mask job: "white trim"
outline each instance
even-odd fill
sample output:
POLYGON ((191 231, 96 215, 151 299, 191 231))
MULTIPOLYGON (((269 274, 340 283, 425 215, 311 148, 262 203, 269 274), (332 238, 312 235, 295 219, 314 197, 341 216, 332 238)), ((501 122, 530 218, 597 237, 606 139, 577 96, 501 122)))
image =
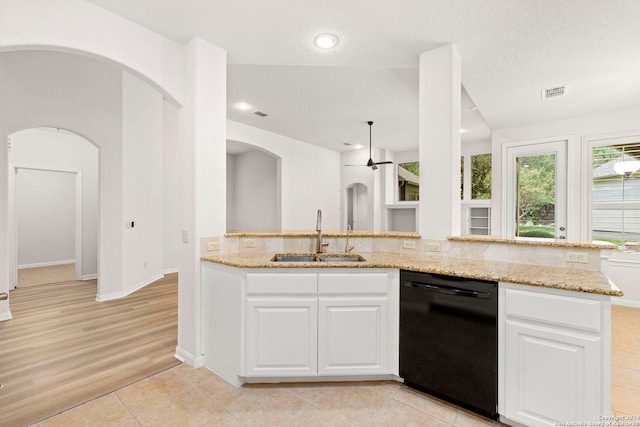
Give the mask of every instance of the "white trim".
POLYGON ((8 223, 8 240, 10 243, 9 257, 10 267, 9 273, 10 277, 9 289, 15 289, 17 282, 17 271, 19 267, 17 263, 18 246, 17 231, 15 180, 15 176, 19 168, 23 169, 56 172, 75 174, 75 240, 74 244, 75 258, 74 263, 76 264, 75 273, 75 280, 82 280, 82 225, 83 221, 82 214, 82 171, 74 169, 23 163, 9 163, 8 223))
POLYGON ((178 268, 170 268, 168 269, 164 269, 163 272, 164 275, 175 273, 178 273, 178 268))
POLYGON ((12 315, 10 310, 8 308, 6 312, 0 312, 0 321, 12 320, 12 315))
POLYGON ((163 275, 158 275, 143 281, 135 285, 131 289, 119 292, 112 293, 103 295, 98 292, 96 296, 96 301, 100 302, 122 298, 127 296, 158 280, 163 278, 163 275))
POLYGON ((17 266, 17 270, 23 269, 43 267, 50 266, 63 265, 74 264, 77 262, 73 259, 69 259, 71 260, 63 260, 46 262, 29 264, 22 264, 17 266))
POLYGON ((583 209, 582 210, 582 230, 583 240, 591 240, 592 236, 593 206, 592 184, 593 178, 592 170, 593 156, 593 149, 595 146, 604 145, 621 144, 637 142, 638 137, 640 137, 640 130, 631 130, 628 131, 604 134, 583 136, 581 140, 582 152, 582 160, 583 168, 581 172, 583 209))
MULTIPOLYGON (((560 215, 567 232, 565 236, 571 233, 567 224, 571 221, 580 221, 573 217, 574 212, 569 212, 568 199, 568 192, 570 176, 568 175, 569 169, 575 169, 576 165, 570 166, 568 158, 569 148, 574 138, 571 134, 562 136, 550 137, 504 143, 501 147, 501 206, 501 220, 500 229, 503 236, 515 236, 513 225, 509 223, 515 217, 514 206, 514 191, 515 179, 510 179, 511 171, 510 166, 516 155, 529 155, 544 154, 555 151, 543 146, 558 143, 564 143, 564 152, 557 151, 557 162, 563 161, 563 164, 557 163, 556 172, 556 215, 560 215), (530 152, 516 153, 509 157, 510 149, 530 147, 530 152), (565 172, 564 179, 558 179, 558 172, 565 172)), ((579 213, 580 209, 574 209, 579 213)))
POLYGON ((199 368, 204 366, 204 355, 195 356, 189 352, 185 350, 178 345, 175 352, 174 357, 184 363, 194 368, 199 368))
POLYGON ((83 275, 81 279, 81 281, 91 280, 96 279, 98 278, 98 274, 90 274, 86 275, 83 275))
POLYGON ((640 301, 636 300, 627 300, 623 298, 612 298, 612 301, 611 299, 613 305, 624 306, 636 308, 640 308, 640 301))

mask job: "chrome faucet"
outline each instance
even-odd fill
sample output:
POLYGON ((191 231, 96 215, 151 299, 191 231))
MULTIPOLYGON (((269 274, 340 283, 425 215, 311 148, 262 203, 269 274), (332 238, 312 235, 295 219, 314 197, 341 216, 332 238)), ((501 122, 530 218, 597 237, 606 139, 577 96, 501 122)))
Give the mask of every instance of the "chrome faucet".
POLYGON ((317 214, 317 221, 316 230, 318 234, 317 233, 316 252, 318 254, 322 253, 322 230, 321 226, 322 218, 322 213, 320 209, 318 209, 317 214))
POLYGON ((347 224, 346 234, 346 238, 345 253, 350 253, 354 248, 354 246, 349 246, 349 232, 351 229, 351 225, 349 224, 347 224))

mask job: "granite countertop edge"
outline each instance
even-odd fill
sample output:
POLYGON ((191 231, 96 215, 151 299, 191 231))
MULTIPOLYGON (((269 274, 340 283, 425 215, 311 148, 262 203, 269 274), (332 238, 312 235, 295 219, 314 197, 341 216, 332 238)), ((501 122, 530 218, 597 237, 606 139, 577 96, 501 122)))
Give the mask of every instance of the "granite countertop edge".
POLYGON ((274 262, 270 261, 274 253, 231 253, 212 256, 204 256, 200 260, 241 268, 255 269, 292 268, 314 268, 318 269, 329 268, 389 268, 462 277, 481 280, 488 280, 579 292, 613 296, 623 296, 623 292, 600 271, 585 270, 512 263, 497 261, 489 261, 460 258, 388 252, 389 253, 357 253, 367 260, 358 262, 274 262))

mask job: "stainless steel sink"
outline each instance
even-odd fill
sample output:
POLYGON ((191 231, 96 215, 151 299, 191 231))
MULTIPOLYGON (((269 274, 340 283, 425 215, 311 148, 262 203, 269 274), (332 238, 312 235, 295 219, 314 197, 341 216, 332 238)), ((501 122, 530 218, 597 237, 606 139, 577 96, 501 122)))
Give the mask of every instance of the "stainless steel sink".
POLYGON ((283 254, 275 254, 271 259, 272 262, 348 262, 359 262, 366 261, 362 256, 354 254, 331 254, 327 255, 283 254))
POLYGON ((317 259, 315 255, 297 255, 275 254, 271 260, 271 261, 276 262, 315 262, 317 259))
POLYGON ((320 256, 319 261, 324 262, 361 262, 366 261, 362 256, 353 254, 355 255, 334 255, 320 256))

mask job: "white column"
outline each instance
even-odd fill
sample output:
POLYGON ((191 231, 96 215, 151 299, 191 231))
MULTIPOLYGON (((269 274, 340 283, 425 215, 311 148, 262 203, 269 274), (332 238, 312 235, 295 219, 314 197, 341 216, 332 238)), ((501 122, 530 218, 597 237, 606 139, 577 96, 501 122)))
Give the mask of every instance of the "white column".
POLYGON ((190 365, 197 367, 203 365, 201 335, 200 248, 200 236, 223 235, 225 230, 226 168, 226 52, 202 39, 194 38, 184 48, 185 75, 185 103, 180 112, 180 157, 175 160, 179 162, 181 171, 180 198, 179 262, 178 345, 175 355, 190 365))
POLYGON ((454 45, 447 45, 421 54, 420 58, 419 81, 419 138, 420 178, 419 231, 423 238, 443 240, 450 236, 460 234, 460 135, 461 97, 461 76, 460 57, 454 45))

